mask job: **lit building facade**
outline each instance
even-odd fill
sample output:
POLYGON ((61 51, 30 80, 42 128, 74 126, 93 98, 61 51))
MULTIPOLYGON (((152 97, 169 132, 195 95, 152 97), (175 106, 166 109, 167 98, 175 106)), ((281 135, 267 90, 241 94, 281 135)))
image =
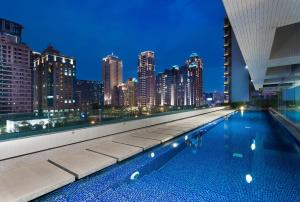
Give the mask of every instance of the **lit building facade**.
POLYGON ((116 100, 116 102, 119 108, 120 107, 125 107, 129 106, 128 91, 128 85, 125 83, 123 83, 118 86, 118 100, 116 100))
POLYGON ((129 78, 127 82, 128 99, 128 106, 132 107, 137 106, 137 94, 138 86, 138 82, 136 78, 129 78))
POLYGON ((180 73, 179 68, 178 66, 174 66, 170 69, 168 69, 164 72, 165 76, 165 82, 166 86, 165 95, 165 104, 169 106, 177 106, 178 104, 178 97, 177 88, 179 83, 180 73))
POLYGON ((179 70, 179 75, 177 89, 177 105, 180 106, 199 106, 203 104, 203 64, 202 60, 196 53, 192 53, 189 58, 186 62, 179 70))
POLYGON ((161 72, 157 74, 156 79, 156 105, 159 106, 164 106, 165 104, 166 89, 165 74, 162 72, 161 72))
POLYGON ((74 111, 75 107, 75 92, 76 70, 76 66, 74 58, 61 55, 59 51, 54 49, 50 44, 39 56, 35 56, 33 72, 34 72, 34 112, 39 113, 44 113, 69 112, 74 111))
POLYGON ((123 73, 122 75, 123 65, 122 60, 121 60, 116 56, 112 55, 108 55, 108 56, 102 59, 102 72, 104 88, 104 104, 107 105, 112 105, 112 98, 114 87, 116 87, 123 82, 123 73))
POLYGON ((0 114, 13 113, 27 113, 32 112, 32 69, 30 57, 31 51, 29 47, 21 41, 21 35, 23 27, 18 24, 4 19, 0 19, 0 114))
POLYGON ((188 80, 190 84, 190 95, 189 99, 191 100, 187 101, 192 105, 198 106, 202 105, 203 101, 203 64, 202 60, 196 53, 192 53, 186 63, 186 64, 188 68, 188 80))
POLYGON ((77 80, 76 83, 76 104, 80 111, 86 112, 94 108, 102 107, 104 103, 104 96, 103 85, 104 84, 99 81, 83 80, 77 80))
POLYGON ((150 108, 155 105, 155 56, 153 51, 147 51, 140 53, 140 54, 138 58, 138 82, 139 80, 138 89, 138 106, 141 107, 146 107, 150 108))
POLYGON ((168 69, 166 69, 163 73, 159 73, 156 78, 156 102, 158 106, 166 106, 164 105, 171 106, 177 106, 178 104, 178 90, 180 75, 179 67, 177 66, 173 66, 172 68, 168 69))

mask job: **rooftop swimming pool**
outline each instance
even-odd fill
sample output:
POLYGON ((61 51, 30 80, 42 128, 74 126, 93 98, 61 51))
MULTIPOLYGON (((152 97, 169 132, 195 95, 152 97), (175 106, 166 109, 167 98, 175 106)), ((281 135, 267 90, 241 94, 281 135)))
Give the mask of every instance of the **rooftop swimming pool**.
POLYGON ((237 112, 228 118, 218 120, 158 147, 146 151, 142 154, 75 182, 39 198, 35 201, 300 201, 300 159, 299 146, 286 130, 273 120, 267 112, 255 111, 237 112))

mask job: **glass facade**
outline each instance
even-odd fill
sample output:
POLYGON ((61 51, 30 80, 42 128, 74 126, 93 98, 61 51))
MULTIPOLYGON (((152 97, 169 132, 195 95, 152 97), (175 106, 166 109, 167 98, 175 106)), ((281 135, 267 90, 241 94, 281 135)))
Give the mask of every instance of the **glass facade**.
POLYGON ((298 75, 299 75, 300 71, 300 64, 296 65, 293 65, 292 72, 288 77, 284 79, 285 83, 284 81, 278 84, 278 95, 276 105, 277 110, 288 119, 293 122, 299 126, 300 126, 300 79, 298 75))

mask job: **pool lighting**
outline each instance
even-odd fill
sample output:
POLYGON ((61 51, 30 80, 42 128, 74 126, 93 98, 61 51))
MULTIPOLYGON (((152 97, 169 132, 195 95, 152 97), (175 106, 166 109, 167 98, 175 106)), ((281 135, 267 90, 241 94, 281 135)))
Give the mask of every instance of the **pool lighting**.
POLYGON ((246 178, 247 183, 251 183, 253 179, 251 175, 249 173, 248 175, 247 173, 246 178))
POLYGON ((152 151, 150 155, 153 159, 155 157, 155 153, 153 152, 152 151))
POLYGON ((241 114, 242 118, 244 114, 244 106, 241 106, 240 108, 241 114))
POLYGON ((253 152, 256 148, 255 140, 254 139, 251 145, 251 149, 253 152))
POLYGON ((184 139, 187 140, 188 140, 188 136, 186 135, 184 139))
POLYGON ((140 175, 139 171, 134 172, 130 177, 130 180, 136 180, 139 176, 140 175))
POLYGON ((176 142, 172 144, 173 148, 179 147, 178 146, 178 142, 177 144, 176 142))

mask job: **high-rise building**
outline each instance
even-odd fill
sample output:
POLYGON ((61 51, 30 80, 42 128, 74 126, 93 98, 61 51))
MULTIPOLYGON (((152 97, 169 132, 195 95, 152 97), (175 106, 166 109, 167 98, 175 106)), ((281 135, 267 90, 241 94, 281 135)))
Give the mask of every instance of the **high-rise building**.
POLYGON ((112 105, 112 101, 113 89, 123 82, 123 77, 122 73, 123 65, 122 60, 120 59, 116 56, 112 54, 102 59, 102 72, 104 88, 104 104, 107 105, 112 105))
POLYGON ((144 51, 146 52, 141 52, 138 58, 138 82, 139 80, 138 89, 138 106, 141 107, 147 107, 149 108, 155 105, 155 61, 154 52, 152 51, 144 51))
POLYGON ((133 107, 133 106, 137 106, 137 89, 138 83, 136 78, 129 78, 127 82, 128 98, 128 106, 133 107))
POLYGON ((177 89, 177 105, 182 106, 199 106, 203 104, 203 76, 202 78, 203 72, 203 64, 202 60, 196 53, 192 53, 189 58, 186 62, 179 70, 179 75, 177 89))
POLYGON ((99 81, 83 80, 77 80, 76 83, 76 104, 80 111, 86 112, 94 108, 95 107, 99 107, 103 106, 104 99, 103 92, 103 85, 104 84, 99 81))
POLYGON ((9 113, 25 113, 32 112, 32 70, 30 57, 31 51, 29 47, 21 41, 22 25, 4 19, 0 19, 0 114, 9 113))
POLYGON ((156 97, 155 95, 156 101, 156 105, 159 106, 163 106, 167 103, 165 103, 166 91, 166 84, 165 77, 166 77, 164 73, 165 72, 161 72, 157 74, 156 79, 156 97))
POLYGON ((188 67, 188 77, 190 84, 190 101, 191 105, 199 106, 202 104, 203 100, 202 101, 203 95, 203 64, 202 60, 196 53, 192 53, 186 63, 186 64, 188 67))
POLYGON ((250 86, 251 86, 250 79, 247 67, 241 52, 236 38, 228 18, 225 18, 224 23, 224 103, 230 104, 232 103, 245 102, 249 102, 250 86))
POLYGON ((34 112, 44 113, 67 112, 74 111, 75 107, 75 92, 76 70, 75 59, 71 57, 67 57, 60 54, 61 53, 50 45, 34 60, 34 92, 35 90, 34 99, 34 112))
POLYGON ((179 83, 180 74, 179 67, 176 65, 171 68, 166 70, 165 69, 164 75, 165 73, 165 82, 166 86, 165 95, 165 104, 169 106, 177 106, 178 104, 178 99, 177 92, 178 92, 177 88, 179 83))
POLYGON ((125 107, 129 106, 128 93, 128 85, 125 83, 123 83, 119 85, 118 88, 118 107, 125 107))
POLYGON ((156 78, 156 105, 163 106, 165 105, 170 106, 177 106, 178 104, 178 87, 179 83, 180 75, 179 67, 176 65, 169 69, 166 69, 163 73, 159 73, 156 78))

